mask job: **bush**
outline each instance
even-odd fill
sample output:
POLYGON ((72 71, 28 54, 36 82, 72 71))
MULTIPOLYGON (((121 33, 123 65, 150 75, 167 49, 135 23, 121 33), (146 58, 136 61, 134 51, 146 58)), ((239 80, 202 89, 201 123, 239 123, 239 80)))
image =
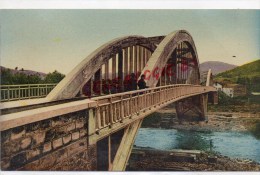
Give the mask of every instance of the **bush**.
POLYGON ((55 70, 53 73, 48 73, 46 77, 45 78, 44 82, 47 83, 59 83, 65 76, 65 75, 55 70))

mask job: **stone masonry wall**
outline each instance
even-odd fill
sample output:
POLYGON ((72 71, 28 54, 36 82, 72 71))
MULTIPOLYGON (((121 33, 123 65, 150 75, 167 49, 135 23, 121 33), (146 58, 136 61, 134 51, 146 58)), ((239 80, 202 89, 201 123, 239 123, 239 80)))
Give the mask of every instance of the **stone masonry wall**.
POLYGON ((53 118, 28 124, 7 130, 1 132, 1 169, 4 170, 96 170, 96 145, 88 146, 87 132, 88 130, 88 111, 84 111, 77 112, 55 117, 53 118))

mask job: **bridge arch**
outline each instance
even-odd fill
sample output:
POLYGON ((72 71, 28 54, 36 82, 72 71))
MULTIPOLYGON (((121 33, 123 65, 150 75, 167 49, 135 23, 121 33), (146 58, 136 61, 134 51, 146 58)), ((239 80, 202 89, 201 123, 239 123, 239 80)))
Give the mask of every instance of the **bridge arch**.
MULTIPOLYGON (((148 71, 152 76, 146 77, 146 82, 149 87, 154 87, 159 84, 161 84, 160 79, 165 78, 166 80, 166 75, 163 75, 164 72, 166 72, 168 64, 171 59, 175 62, 173 67, 175 72, 173 73, 175 81, 169 84, 199 84, 200 75, 199 66, 199 62, 198 55, 196 49, 195 44, 191 36, 187 31, 183 30, 179 30, 171 33, 164 38, 160 43, 149 60, 146 66, 142 72, 142 74, 146 74, 148 71), (193 69, 186 71, 184 74, 184 69, 188 69, 190 67, 193 69), (157 77, 153 73, 157 71, 157 77), (185 82, 179 80, 184 78, 185 82), (186 65, 186 68, 183 66, 186 65)), ((167 83, 162 84, 167 86, 167 83)))
MULTIPOLYGON (((135 54, 135 58, 136 60, 138 53, 140 59, 144 59, 145 63, 149 58, 151 54, 156 48, 156 44, 158 41, 158 39, 150 39, 140 36, 127 36, 125 37, 117 38, 103 45, 97 49, 93 52, 81 62, 54 88, 46 98, 50 101, 72 98, 76 96, 81 90, 84 85, 90 80, 94 77, 98 79, 102 77, 102 66, 105 67, 106 74, 109 74, 109 61, 113 60, 112 61, 112 74, 115 74, 117 72, 114 72, 116 64, 121 64, 126 57, 131 57, 128 59, 133 59, 133 54, 135 54)), ((135 69, 136 74, 138 70, 140 73, 145 64, 140 65, 139 63, 137 67, 137 61, 135 60, 135 63, 134 67, 129 66, 125 69, 135 69)), ((118 74, 122 74, 123 70, 122 69, 118 74)), ((112 78, 116 78, 115 75, 112 75, 112 78)), ((123 75, 118 75, 118 77, 121 76, 123 75)), ((102 79, 99 80, 102 81, 102 79)))
POLYGON ((75 96, 80 93, 86 95, 91 94, 100 95, 107 80, 116 80, 115 86, 116 92, 120 92, 124 91, 124 82, 127 78, 126 76, 134 72, 137 78, 142 74, 147 74, 153 75, 146 79, 148 86, 153 87, 157 85, 177 84, 181 84, 185 83, 190 84, 199 84, 199 60, 194 42, 190 34, 184 30, 180 30, 171 33, 165 37, 164 36, 147 38, 140 36, 128 36, 115 39, 103 45, 94 51, 74 68, 53 90, 50 94, 46 97, 48 101, 52 101, 76 97, 75 96), (164 72, 169 72, 168 69, 175 69, 172 76, 163 75, 164 72), (192 67, 192 71, 188 70, 184 75, 183 70, 185 66, 189 68, 192 67), (172 82, 166 83, 166 82, 167 77, 172 82), (90 92, 83 91, 88 88, 90 92), (97 92, 91 92, 94 88, 97 92), (155 74, 157 70, 159 74, 155 74))

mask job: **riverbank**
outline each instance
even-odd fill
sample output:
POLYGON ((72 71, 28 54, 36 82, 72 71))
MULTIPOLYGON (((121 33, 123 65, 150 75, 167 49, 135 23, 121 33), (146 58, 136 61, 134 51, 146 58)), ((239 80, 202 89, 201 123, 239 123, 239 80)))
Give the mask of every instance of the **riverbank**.
POLYGON ((195 150, 173 150, 167 151, 157 150, 149 148, 139 147, 134 147, 126 170, 129 171, 260 171, 260 165, 254 161, 248 160, 235 159, 231 159, 225 156, 209 153, 203 151, 195 150))
MULTIPOLYGON (((204 131, 248 131, 252 132, 254 135, 254 131, 259 131, 260 119, 260 113, 254 113, 256 114, 245 112, 215 112, 209 111, 207 115, 208 117, 208 121, 198 121, 190 119, 191 120, 179 120, 176 115, 176 112, 173 104, 154 113, 150 116, 144 119, 142 126, 144 128, 157 128, 178 129, 204 131)), ((259 137, 258 132, 255 132, 256 136, 259 137)))

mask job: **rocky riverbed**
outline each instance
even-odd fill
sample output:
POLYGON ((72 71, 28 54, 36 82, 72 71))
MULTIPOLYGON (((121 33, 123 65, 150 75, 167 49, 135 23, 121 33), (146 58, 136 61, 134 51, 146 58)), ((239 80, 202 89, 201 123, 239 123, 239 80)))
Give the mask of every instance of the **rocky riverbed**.
MULTIPOLYGON (((129 160, 129 164, 126 170, 147 171, 260 171, 260 164, 251 160, 245 159, 233 159, 218 153, 206 152, 195 150, 190 150, 190 152, 194 152, 199 151, 199 154, 180 154, 173 151, 165 151, 146 148, 134 148, 129 160)), ((191 119, 179 120, 176 115, 174 105, 171 105, 158 111, 144 120, 142 127, 147 128, 162 128, 193 131, 200 131, 223 132, 227 131, 238 132, 246 132, 250 131, 257 139, 260 139, 260 113, 232 112, 216 112, 208 111, 208 121, 198 121, 191 119)))
POLYGON ((152 114, 151 119, 147 118, 144 120, 142 127, 156 128, 183 129, 187 130, 206 131, 250 131, 259 128, 255 128, 258 123, 260 123, 260 113, 253 114, 251 113, 246 113, 238 112, 234 113, 228 112, 208 112, 207 117, 208 115, 208 121, 198 121, 191 119, 179 120, 176 115, 176 110, 175 112, 174 106, 169 106, 157 111, 156 113, 152 114))
POLYGON ((260 165, 254 161, 243 159, 245 160, 239 159, 231 159, 228 157, 217 154, 212 154, 197 150, 175 150, 167 151, 157 150, 146 148, 134 147, 130 159, 128 163, 127 170, 130 171, 260 171, 260 165))

